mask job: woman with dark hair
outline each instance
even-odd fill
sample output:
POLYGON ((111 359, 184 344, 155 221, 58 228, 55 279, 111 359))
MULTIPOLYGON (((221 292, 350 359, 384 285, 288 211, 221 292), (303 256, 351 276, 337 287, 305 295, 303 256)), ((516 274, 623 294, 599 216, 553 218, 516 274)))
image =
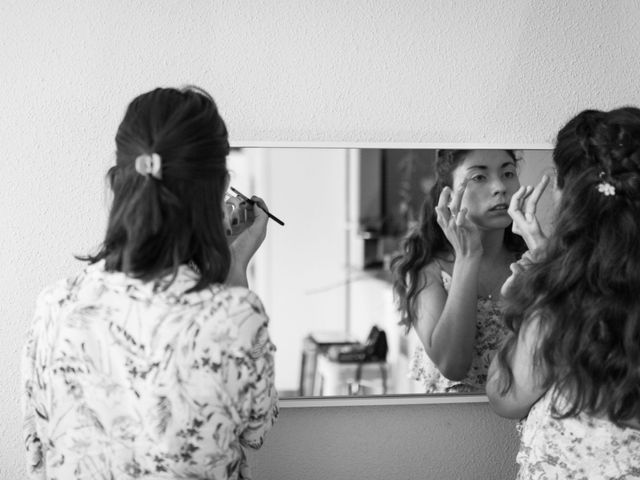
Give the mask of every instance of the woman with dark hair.
POLYGON ((23 352, 23 408, 29 478, 166 478, 249 479, 243 447, 259 448, 278 413, 274 383, 273 346, 268 335, 268 317, 258 297, 248 289, 246 268, 267 234, 266 204, 255 196, 252 218, 230 236, 224 200, 229 181, 226 160, 229 149, 227 129, 213 99, 201 89, 190 87, 182 89, 158 88, 132 100, 116 133, 116 164, 107 172, 113 195, 105 240, 97 254, 81 258, 90 264, 78 275, 47 287, 38 297, 35 318, 23 352))
MULTIPOLYGON (((606 112, 593 110, 582 111, 559 131, 553 157, 559 201, 556 210, 556 229, 534 256, 534 261, 524 268, 514 266, 515 273, 504 293, 507 301, 503 319, 510 333, 491 365, 487 391, 493 409, 501 416, 524 419, 518 458, 520 479, 547 478, 640 479, 640 109, 627 107, 606 112)), ((529 228, 519 214, 513 216, 523 229, 529 228)))
POLYGON ((511 219, 506 211, 512 196, 520 186, 517 172, 518 156, 511 150, 439 150, 436 166, 436 182, 423 206, 420 223, 404 240, 402 254, 393 261, 394 291, 401 319, 408 332, 413 329, 421 341, 412 358, 411 376, 423 385, 426 393, 457 392, 483 392, 490 360, 505 334, 499 318, 499 294, 501 285, 509 275, 509 265, 517 260, 526 247, 522 238, 511 231, 511 219))

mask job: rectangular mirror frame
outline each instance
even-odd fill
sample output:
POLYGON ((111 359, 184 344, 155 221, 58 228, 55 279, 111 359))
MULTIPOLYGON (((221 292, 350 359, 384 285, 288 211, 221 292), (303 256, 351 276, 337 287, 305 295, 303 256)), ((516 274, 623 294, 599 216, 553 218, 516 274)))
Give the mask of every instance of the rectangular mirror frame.
MULTIPOLYGON (((428 395, 410 394, 391 394, 389 395, 361 396, 350 397, 346 396, 320 397, 315 396, 305 397, 281 398, 279 402, 281 408, 337 407, 356 406, 408 405, 488 403, 487 395, 467 394, 432 394, 428 395)), ((255 141, 237 141, 231 143, 231 148, 279 148, 368 149, 496 149, 519 150, 553 150, 553 144, 532 144, 514 143, 494 144, 472 143, 465 144, 453 143, 359 142, 353 142, 255 141)))

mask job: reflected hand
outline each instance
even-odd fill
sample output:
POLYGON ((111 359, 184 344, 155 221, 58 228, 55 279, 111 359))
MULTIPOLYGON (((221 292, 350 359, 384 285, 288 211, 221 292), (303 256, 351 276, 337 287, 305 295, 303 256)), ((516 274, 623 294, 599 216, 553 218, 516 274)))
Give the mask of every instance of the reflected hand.
POLYGON ((508 210, 508 212, 513 221, 512 228, 513 232, 523 237, 529 249, 533 251, 543 246, 546 242, 546 236, 543 231, 536 216, 536 211, 538 202, 549 182, 549 176, 543 175, 540 181, 535 187, 527 186, 521 186, 512 196, 508 210))
POLYGON ((461 203, 469 179, 465 179, 460 186, 453 191, 449 187, 445 187, 441 193, 436 208, 437 221, 444 233, 447 239, 453 247, 456 257, 478 257, 482 255, 483 251, 480 232, 477 226, 472 220, 467 217, 467 208, 460 209, 461 203))

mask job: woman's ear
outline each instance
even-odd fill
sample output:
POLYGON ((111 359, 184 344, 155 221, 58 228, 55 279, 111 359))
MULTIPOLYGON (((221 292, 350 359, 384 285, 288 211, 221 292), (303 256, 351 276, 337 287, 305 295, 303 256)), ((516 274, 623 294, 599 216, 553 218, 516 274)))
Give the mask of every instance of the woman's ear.
POLYGON ((558 187, 557 179, 557 175, 556 177, 555 175, 553 183, 552 195, 553 201, 555 205, 558 205, 561 199, 562 194, 562 190, 558 187))

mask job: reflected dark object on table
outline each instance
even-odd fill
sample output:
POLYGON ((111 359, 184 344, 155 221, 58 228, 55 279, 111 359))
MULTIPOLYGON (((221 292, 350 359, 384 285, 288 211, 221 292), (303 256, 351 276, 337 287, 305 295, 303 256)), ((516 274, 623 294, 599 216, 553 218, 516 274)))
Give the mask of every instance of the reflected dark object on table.
POLYGON ((304 338, 299 395, 304 396, 334 395, 339 394, 355 395, 367 393, 368 383, 378 382, 378 387, 372 387, 373 391, 377 390, 383 394, 387 392, 387 371, 386 358, 388 351, 388 346, 385 331, 373 325, 365 342, 359 342, 348 336, 338 332, 329 332, 313 333, 304 338))

